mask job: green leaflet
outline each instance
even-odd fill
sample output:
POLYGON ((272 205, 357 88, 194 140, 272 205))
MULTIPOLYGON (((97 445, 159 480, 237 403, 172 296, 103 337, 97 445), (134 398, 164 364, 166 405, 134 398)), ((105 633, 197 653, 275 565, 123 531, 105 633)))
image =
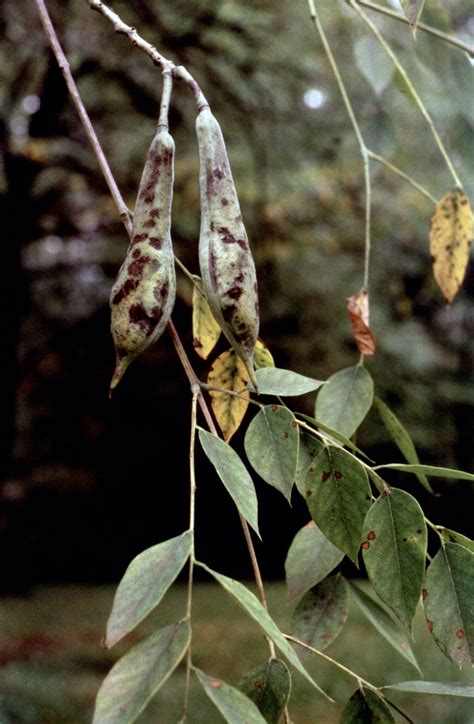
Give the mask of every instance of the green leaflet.
POLYGON ((474 553, 474 541, 459 533, 450 529, 443 527, 437 527, 443 539, 447 543, 456 543, 463 546, 469 550, 474 553))
POLYGON ((290 672, 284 661, 276 658, 271 658, 264 663, 255 667, 241 679, 238 686, 241 691, 253 701, 268 724, 278 724, 289 699, 291 688, 291 677, 290 672))
POLYGON ((298 460, 299 440, 299 431, 293 414, 285 407, 278 405, 269 405, 262 408, 253 419, 249 425, 245 437, 245 450, 249 461, 253 468, 264 480, 282 493, 289 502, 293 485, 295 479, 298 460))
POLYGON ((372 586, 383 601, 398 617, 404 623, 410 628, 421 593, 424 575, 427 535, 423 512, 415 498, 400 489, 387 489, 370 508, 364 523, 362 548, 364 561, 372 586))
POLYGON ((312 435, 300 429, 300 438, 298 456, 298 460, 295 478, 295 484, 298 491, 304 498, 305 495, 305 481, 309 467, 314 457, 322 448, 322 443, 312 435))
POLYGON ((466 662, 474 663, 474 554, 462 546, 455 543, 449 543, 440 548, 427 570, 423 596, 425 612, 429 628, 436 643, 442 652, 456 664, 461 665, 466 662))
POLYGON ((340 720, 340 724, 395 724, 395 721, 388 707, 382 699, 373 691, 365 687, 361 687, 352 695, 343 712, 340 720))
MULTIPOLYGON (((322 650, 331 644, 338 635, 345 624, 348 615, 349 601, 348 585, 345 580, 340 574, 325 579, 306 593, 296 607, 293 613, 291 628, 291 635, 318 650, 322 650)), ((301 659, 309 658, 312 653, 301 647, 298 652, 301 659)))
POLYGON ((343 552, 335 546, 322 534, 312 520, 296 534, 289 548, 285 563, 285 568, 288 591, 288 603, 292 603, 303 595, 307 591, 321 581, 340 563, 344 556, 343 552))
POLYGON ((192 534, 187 531, 181 535, 154 546, 144 551, 134 558, 128 567, 116 591, 112 611, 108 620, 105 643, 109 649, 127 634, 148 615, 151 610, 159 604, 168 589, 181 571, 189 556, 192 543, 192 534))
POLYGON ((378 602, 368 595, 358 586, 349 581, 352 594, 361 610, 376 629, 393 647, 402 656, 413 665, 420 674, 422 673, 420 669, 411 645, 410 639, 405 629, 386 612, 378 602))
POLYGON ((424 474, 439 477, 459 479, 471 481, 474 481, 474 474, 469 473, 459 470, 441 467, 425 465, 404 464, 393 463, 387 464, 375 466, 373 470, 388 469, 392 469, 415 474, 424 474))
POLYGON ((135 720, 151 698, 165 682, 179 663, 187 649, 190 641, 190 627, 188 621, 184 620, 162 629, 142 640, 117 661, 103 682, 96 699, 93 724, 126 724, 135 720))
POLYGON ((240 458, 230 445, 199 427, 198 432, 201 445, 205 453, 214 466, 221 480, 231 496, 239 511, 259 536, 258 519, 258 502, 253 482, 246 468, 240 458))
POLYGON ((407 681, 385 686, 382 689, 389 689, 399 691, 425 694, 440 695, 457 696, 461 697, 474 698, 474 684, 430 681, 407 681))
POLYGON ((369 83, 375 93, 380 96, 389 85, 395 72, 395 68, 394 64, 375 38, 370 35, 364 35, 354 44, 354 54, 357 67, 361 73, 369 83))
POLYGON ((373 382, 371 376, 364 367, 357 365, 339 371, 329 378, 318 394, 315 409, 315 415, 316 419, 340 432, 347 437, 351 437, 364 419, 372 404, 373 396, 373 382))
MULTIPOLYGON (((374 407, 387 430, 408 463, 415 464, 419 464, 419 460, 417 452, 413 443, 408 433, 396 416, 384 402, 377 397, 374 397, 374 407)), ((418 473, 417 476, 420 483, 430 492, 434 492, 425 474, 418 473)))
POLYGON ((316 683, 302 665, 297 655, 292 647, 287 641, 277 626, 254 594, 249 591, 246 587, 237 581, 217 572, 200 562, 195 563, 201 567, 214 577, 230 595, 234 597, 247 613, 255 620, 265 633, 269 637, 288 660, 313 686, 329 700, 333 701, 316 683))
POLYGON ((246 696, 242 692, 223 681, 214 677, 210 676, 195 668, 195 673, 205 692, 228 724, 241 724, 245 722, 249 724, 265 724, 265 719, 261 714, 255 704, 246 696))
POLYGON ((305 497, 311 516, 326 537, 356 563, 361 540, 361 532, 365 516, 370 505, 371 495, 366 471, 355 458, 342 449, 334 447, 325 447, 313 460, 306 479, 305 497))
POLYGON ((319 388, 325 382, 304 376, 289 370, 272 367, 265 367, 256 370, 255 375, 258 387, 259 394, 282 396, 299 396, 313 391, 319 388))

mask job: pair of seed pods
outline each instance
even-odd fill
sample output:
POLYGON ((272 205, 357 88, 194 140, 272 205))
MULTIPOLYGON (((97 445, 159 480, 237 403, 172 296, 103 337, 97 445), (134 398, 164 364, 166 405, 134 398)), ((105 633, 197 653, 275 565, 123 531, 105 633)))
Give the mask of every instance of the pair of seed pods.
MULTIPOLYGON (((171 234, 171 214, 174 174, 174 142, 167 129, 159 127, 150 147, 140 183, 134 214, 131 241, 111 293, 111 329, 116 351, 116 364, 110 387, 111 391, 116 387, 131 362, 161 336, 171 316, 176 296, 176 281, 171 234)), ((200 166, 199 178, 201 211, 199 247, 199 261, 204 293, 215 318, 230 343, 245 364, 253 381, 253 355, 258 334, 259 318, 256 274, 222 133, 218 122, 207 105, 199 111, 196 123, 200 166)))

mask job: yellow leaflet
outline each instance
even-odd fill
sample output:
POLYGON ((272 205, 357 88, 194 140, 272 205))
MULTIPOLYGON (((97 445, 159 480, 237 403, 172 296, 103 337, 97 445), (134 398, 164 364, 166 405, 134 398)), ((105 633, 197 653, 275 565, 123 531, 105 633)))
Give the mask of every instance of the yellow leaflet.
POLYGON ((257 339, 256 346, 254 352, 254 364, 257 370, 264 367, 276 367, 271 353, 267 346, 259 339, 257 339))
POLYGON ((473 216, 468 199, 460 190, 454 190, 445 195, 437 205, 431 222, 430 235, 430 251, 432 259, 434 277, 445 298, 449 303, 453 300, 463 281, 469 257, 472 235, 473 216))
POLYGON ((221 333, 220 327, 214 318, 207 302, 201 290, 195 285, 193 285, 193 297, 192 301, 193 309, 192 319, 193 335, 193 345, 198 355, 204 359, 207 359, 218 340, 221 333))
POLYGON ((248 399, 250 394, 247 385, 249 375, 245 366, 233 349, 221 354, 214 362, 208 376, 208 384, 217 387, 241 394, 244 397, 239 397, 215 390, 210 391, 212 410, 227 443, 239 427, 249 404, 248 399))

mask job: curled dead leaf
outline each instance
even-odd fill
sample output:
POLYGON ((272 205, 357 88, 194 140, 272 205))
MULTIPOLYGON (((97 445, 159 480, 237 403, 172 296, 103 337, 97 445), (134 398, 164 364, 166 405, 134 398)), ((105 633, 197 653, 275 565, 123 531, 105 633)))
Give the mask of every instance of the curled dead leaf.
POLYGON ((360 352, 366 356, 370 356, 375 353, 376 345, 375 339, 369 325, 369 302, 368 293, 364 288, 347 299, 347 307, 352 327, 352 334, 360 352))

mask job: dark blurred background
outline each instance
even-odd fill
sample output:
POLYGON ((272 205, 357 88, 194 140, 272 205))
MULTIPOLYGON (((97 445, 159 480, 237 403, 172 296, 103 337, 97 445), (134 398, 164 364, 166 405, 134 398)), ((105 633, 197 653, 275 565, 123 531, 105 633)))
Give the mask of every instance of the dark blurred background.
MULTIPOLYGON (((106 396, 114 362, 108 304, 109 291, 126 250, 127 239, 43 33, 32 1, 3 0, 0 9, 0 216, 2 229, 0 427, 0 525, 1 589, 20 592, 39 582, 102 582, 118 580, 130 559, 144 548, 181 532, 188 523, 188 485, 189 387, 167 334, 132 366, 111 400, 106 396)), ((364 223, 364 182, 359 153, 332 75, 310 22, 305 2, 237 0, 128 0, 109 4, 166 56, 187 67, 199 82, 223 128, 258 269, 263 337, 279 365, 322 379, 357 360, 344 300, 362 286, 364 223)), ((371 324, 379 344, 375 358, 367 363, 379 395, 392 407, 412 435, 423 462, 472 470, 474 283, 472 264, 456 301, 448 308, 431 276, 428 242, 431 202, 384 168, 373 164, 373 248, 371 278, 371 324)), ((158 113, 162 76, 150 61, 81 0, 47 2, 82 96, 126 202, 131 209, 158 113)), ((453 184, 424 122, 398 78, 379 55, 368 32, 343 3, 320 2, 324 20, 368 145, 420 181, 439 199, 453 184)), ((415 44, 406 26, 372 15, 401 57, 432 115, 472 200, 473 196, 472 68, 467 55, 420 32, 415 44)), ((181 84, 173 92, 170 123, 177 150, 173 232, 176 255, 195 273, 200 219, 194 100, 181 84)), ((235 509, 199 454, 197 555, 230 575, 247 576, 250 570, 235 509)), ((257 545, 265 577, 282 577, 285 553, 295 532, 309 517, 295 494, 292 510, 277 492, 257 480, 264 546, 257 545)), ((392 481, 416 492, 432 519, 472 535, 473 487, 468 483, 433 481, 437 496, 430 497, 411 480, 393 475, 392 481)), ((424 21, 467 40, 474 32, 470 0, 426 1, 424 21)), ((173 320, 202 379, 210 367, 193 354, 191 342, 191 287, 178 272, 178 296, 173 320)), ((358 434, 358 442, 377 462, 401 460, 372 412, 358 434)), ((296 408, 312 414, 313 396, 295 400, 296 408)))

